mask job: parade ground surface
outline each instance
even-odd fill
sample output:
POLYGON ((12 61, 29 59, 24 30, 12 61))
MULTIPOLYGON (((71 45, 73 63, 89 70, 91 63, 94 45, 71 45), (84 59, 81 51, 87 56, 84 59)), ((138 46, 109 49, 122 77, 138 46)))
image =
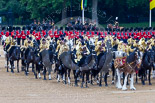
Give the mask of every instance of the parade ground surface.
POLYGON ((56 75, 52 73, 52 79, 51 81, 47 80, 45 81, 41 79, 42 80, 37 79, 39 80, 34 79, 33 73, 32 73, 30 68, 30 72, 29 76, 25 76, 23 71, 19 73, 15 72, 13 75, 11 72, 7 73, 5 68, 4 67, 4 58, 2 46, 0 48, 0 56, 1 54, 0 61, 0 103, 155 103, 155 79, 152 79, 152 86, 149 86, 147 81, 145 86, 142 86, 139 80, 139 84, 135 84, 135 86, 137 90, 135 91, 128 90, 126 91, 117 90, 114 85, 111 85, 111 77, 108 78, 109 82, 109 86, 108 87, 102 86, 104 87, 100 87, 95 84, 93 85, 95 86, 89 85, 89 88, 86 88, 74 87, 73 82, 73 76, 72 79, 72 84, 70 85, 66 85, 61 82, 57 84, 56 78, 55 80, 56 75))

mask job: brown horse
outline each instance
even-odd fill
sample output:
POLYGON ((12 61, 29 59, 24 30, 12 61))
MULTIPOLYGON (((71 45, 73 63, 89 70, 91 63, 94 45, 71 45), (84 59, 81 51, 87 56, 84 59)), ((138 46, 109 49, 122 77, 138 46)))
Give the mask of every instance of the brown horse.
POLYGON ((127 85, 127 78, 129 74, 131 74, 131 78, 130 81, 131 79, 130 85, 130 89, 132 90, 136 90, 136 89, 133 84, 134 82, 134 73, 137 67, 138 68, 139 68, 141 64, 141 58, 139 50, 136 50, 133 52, 128 56, 127 57, 124 64, 122 65, 123 64, 119 62, 118 63, 116 58, 114 62, 114 63, 116 70, 117 78, 116 82, 116 86, 118 89, 127 90, 126 83, 127 85), (122 88, 120 77, 120 73, 123 72, 124 72, 125 76, 123 87, 122 88))

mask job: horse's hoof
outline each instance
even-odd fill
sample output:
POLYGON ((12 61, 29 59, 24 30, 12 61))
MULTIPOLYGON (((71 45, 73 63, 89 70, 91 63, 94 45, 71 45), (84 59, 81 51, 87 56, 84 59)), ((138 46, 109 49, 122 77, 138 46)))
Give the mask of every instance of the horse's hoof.
POLYGON ((61 80, 57 80, 58 84, 60 81, 61 80))
POLYGON ((46 78, 43 79, 46 80, 46 78))
POLYGON ((143 83, 142 81, 142 85, 145 85, 144 81, 143 83))
POLYGON ((123 87, 122 90, 125 91, 128 89, 125 87, 123 87))
POLYGON ((102 87, 102 84, 99 84, 99 87, 102 87))
POLYGON ((152 83, 149 83, 149 85, 152 85, 152 83))
POLYGON ((130 90, 136 90, 136 88, 134 87, 130 87, 130 90))
POLYGON ((48 80, 53 80, 51 78, 48 80))
POLYGON ((64 84, 67 84, 66 80, 65 82, 64 80, 64 84))
POLYGON ((77 83, 76 85, 75 83, 75 87, 78 87, 77 83))
POLYGON ((122 89, 122 86, 117 86, 118 89, 122 89))
POLYGON ((87 85, 85 88, 89 88, 87 85))
POLYGON ((25 73, 26 76, 29 76, 27 75, 29 74, 25 73))

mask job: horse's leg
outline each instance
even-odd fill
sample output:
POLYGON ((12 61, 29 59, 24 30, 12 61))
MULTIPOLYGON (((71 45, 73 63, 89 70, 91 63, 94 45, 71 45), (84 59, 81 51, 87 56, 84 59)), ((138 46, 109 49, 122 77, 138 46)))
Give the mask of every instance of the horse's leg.
POLYGON ((82 78, 81 88, 83 88, 84 81, 84 77, 85 73, 83 72, 81 72, 82 78))
POLYGON ((99 84, 100 88, 102 85, 102 75, 103 77, 102 72, 100 72, 100 80, 99 84))
POLYGON ((41 67, 39 65, 37 69, 38 71, 38 76, 40 80, 41 78, 41 73, 40 75, 41 67))
POLYGON ((117 68, 116 70, 117 76, 117 81, 116 86, 119 90, 120 89, 122 88, 120 75, 120 72, 117 68))
POLYGON ((11 72, 14 73, 13 67, 14 61, 11 60, 10 62, 11 66, 11 72))
POLYGON ((112 84, 114 84, 115 71, 115 69, 113 65, 112 67, 112 84))
POLYGON ((34 74, 36 80, 37 78, 37 72, 38 68, 37 63, 34 68, 34 74))
POLYGON ((86 88, 88 88, 88 85, 87 85, 89 81, 89 70, 86 74, 86 88))
POLYGON ((108 86, 107 79, 107 77, 108 73, 106 73, 104 78, 105 84, 105 86, 108 86))
POLYGON ((138 73, 136 73, 136 83, 138 83, 138 73))
POLYGON ((19 60, 17 60, 17 73, 19 73, 19 60))
POLYGON ((136 90, 136 88, 134 86, 134 73, 131 74, 131 75, 130 88, 132 90, 136 90))
POLYGON ((49 80, 52 80, 51 75, 52 67, 50 67, 52 66, 48 67, 48 70, 49 80))
POLYGON ((34 72, 34 63, 32 63, 32 72, 34 72))
POLYGON ((128 75, 127 80, 127 85, 129 85, 128 78, 130 77, 131 79, 131 75, 128 75))
POLYGON ((44 67, 44 80, 46 80, 46 67, 44 67))
POLYGON ((76 88, 78 86, 77 81, 76 70, 73 70, 73 72, 75 83, 76 88))
POLYGON ((71 69, 68 69, 68 84, 70 84, 70 75, 71 69))
POLYGON ((92 81, 93 77, 93 74, 91 74, 91 82, 90 82, 92 86, 93 84, 93 79, 92 81))
POLYGON ((8 57, 7 58, 7 72, 9 72, 8 67, 9 69, 9 64, 8 57))
POLYGON ((127 85, 128 72, 125 76, 124 83, 122 89, 123 90, 127 90, 126 83, 127 85))
POLYGON ((30 64, 26 63, 25 75, 28 76, 28 71, 29 65, 30 64))
POLYGON ((66 83, 67 71, 64 67, 63 70, 64 68, 63 73, 62 77, 63 75, 63 80, 64 84, 68 84, 66 83))
POLYGON ((149 85, 152 85, 151 80, 151 68, 150 66, 148 78, 149 80, 149 85))
POLYGON ((99 84, 99 75, 97 75, 96 78, 97 82, 96 80, 98 86, 99 84))
POLYGON ((142 73, 142 79, 141 77, 142 83, 142 85, 145 85, 145 76, 146 76, 145 72, 146 74, 145 69, 142 73))

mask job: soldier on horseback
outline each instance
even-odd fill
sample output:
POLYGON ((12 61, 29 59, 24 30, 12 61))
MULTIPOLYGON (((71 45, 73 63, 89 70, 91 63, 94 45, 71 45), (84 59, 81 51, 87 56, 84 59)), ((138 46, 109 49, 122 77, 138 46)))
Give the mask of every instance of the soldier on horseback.
POLYGON ((63 38, 62 38, 58 45, 56 49, 56 51, 58 54, 58 60, 60 56, 63 52, 65 52, 69 51, 69 46, 67 44, 67 40, 66 40, 63 38))
POLYGON ((83 40, 80 44, 79 42, 79 44, 76 48, 77 53, 76 51, 77 60, 78 61, 76 61, 79 66, 80 66, 84 63, 86 63, 84 61, 86 57, 86 56, 90 54, 90 52, 85 43, 84 42, 83 40))

